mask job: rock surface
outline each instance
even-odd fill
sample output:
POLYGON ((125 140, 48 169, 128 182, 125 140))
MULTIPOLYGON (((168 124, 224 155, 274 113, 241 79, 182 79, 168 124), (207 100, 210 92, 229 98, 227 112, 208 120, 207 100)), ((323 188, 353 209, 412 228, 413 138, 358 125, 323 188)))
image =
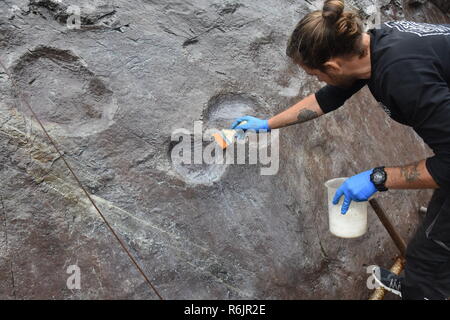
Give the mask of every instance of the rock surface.
MULTIPOLYGON (((166 299, 362 299, 368 298, 366 266, 376 264, 390 266, 397 254, 395 247, 373 212, 369 209, 369 231, 362 238, 350 240, 339 239, 329 234, 325 181, 334 177, 349 176, 378 165, 402 165, 432 154, 411 129, 392 122, 365 89, 338 111, 310 123, 280 130, 280 167, 277 175, 260 176, 261 165, 230 165, 218 167, 180 167, 171 160, 172 132, 182 127, 192 131, 194 122, 202 119, 205 127, 228 126, 234 117, 249 114, 265 117, 278 113, 322 86, 291 63, 284 54, 287 37, 298 20, 323 1, 290 1, 196 0, 188 1, 137 0, 133 1, 9 0, 0 2, 0 60, 12 74, 0 73, 0 299, 157 299, 70 173, 20 96, 28 101, 106 218, 138 262, 160 295, 166 299), (67 289, 69 265, 77 265, 81 272, 81 289, 67 289)), ((447 1, 422 1, 414 4, 383 0, 347 1, 347 5, 360 12, 368 28, 385 20, 405 18, 433 22, 449 21, 447 1)), ((377 197, 406 240, 412 235, 419 221, 418 208, 427 204, 431 191, 394 191, 377 197)))

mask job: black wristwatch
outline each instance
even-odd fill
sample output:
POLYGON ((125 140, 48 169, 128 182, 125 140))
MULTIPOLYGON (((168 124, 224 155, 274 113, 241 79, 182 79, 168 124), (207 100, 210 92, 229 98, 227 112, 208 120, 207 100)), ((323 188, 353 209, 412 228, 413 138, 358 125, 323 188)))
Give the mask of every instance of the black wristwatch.
POLYGON ((371 181, 375 186, 377 190, 382 192, 387 191, 388 191, 388 188, 386 188, 385 184, 387 180, 387 174, 385 170, 384 171, 385 166, 381 167, 374 168, 370 176, 371 181))

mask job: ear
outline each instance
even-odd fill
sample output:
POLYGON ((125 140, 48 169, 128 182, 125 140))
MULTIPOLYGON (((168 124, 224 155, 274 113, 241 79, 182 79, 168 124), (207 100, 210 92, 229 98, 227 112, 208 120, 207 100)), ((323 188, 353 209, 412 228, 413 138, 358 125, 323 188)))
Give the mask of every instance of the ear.
POLYGON ((338 74, 342 73, 342 67, 340 61, 336 59, 332 59, 324 63, 324 67, 327 73, 334 74, 338 74))

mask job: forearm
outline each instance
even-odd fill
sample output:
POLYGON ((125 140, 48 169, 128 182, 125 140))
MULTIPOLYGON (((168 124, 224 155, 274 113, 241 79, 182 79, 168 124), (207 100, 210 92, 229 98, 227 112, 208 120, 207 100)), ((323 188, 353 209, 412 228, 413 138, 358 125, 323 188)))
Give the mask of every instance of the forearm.
POLYGON ((392 189, 433 189, 440 188, 431 176, 426 167, 425 162, 427 160, 421 160, 420 162, 413 164, 401 167, 397 167, 385 168, 387 175, 387 180, 385 184, 387 188, 392 189))
POLYGON ((279 114, 270 119, 269 120, 269 127, 272 129, 277 129, 288 126, 302 123, 307 121, 312 120, 324 114, 323 113, 316 99, 315 94, 312 94, 299 102, 290 108, 279 114))

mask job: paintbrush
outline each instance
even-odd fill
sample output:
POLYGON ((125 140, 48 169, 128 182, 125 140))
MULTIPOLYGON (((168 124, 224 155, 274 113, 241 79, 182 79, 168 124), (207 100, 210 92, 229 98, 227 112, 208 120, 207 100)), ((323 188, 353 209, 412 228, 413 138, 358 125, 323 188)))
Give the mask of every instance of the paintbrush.
MULTIPOLYGON (((212 135, 214 138, 217 144, 223 149, 225 149, 236 141, 236 138, 242 138, 242 133, 241 129, 235 130, 237 129, 224 129, 219 132, 212 135)), ((238 124, 241 125, 247 123, 247 121, 242 121, 242 122, 238 124)))

